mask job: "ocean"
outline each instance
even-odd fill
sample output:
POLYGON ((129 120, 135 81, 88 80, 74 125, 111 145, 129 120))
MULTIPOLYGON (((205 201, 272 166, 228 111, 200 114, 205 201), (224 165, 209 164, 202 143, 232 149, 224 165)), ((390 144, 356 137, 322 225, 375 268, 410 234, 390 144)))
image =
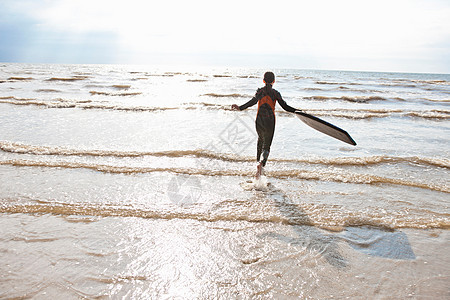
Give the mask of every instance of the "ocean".
POLYGON ((243 111, 231 111, 231 104, 242 105, 254 96, 256 89, 263 86, 263 69, 233 68, 157 67, 122 65, 4 64, 0 65, 0 257, 0 298, 236 299, 329 299, 333 298, 418 299, 448 299, 450 295, 450 176, 450 75, 275 69, 275 86, 288 104, 345 129, 358 144, 353 146, 327 136, 309 127, 277 105, 275 135, 264 177, 256 182, 256 155, 255 106, 243 111))

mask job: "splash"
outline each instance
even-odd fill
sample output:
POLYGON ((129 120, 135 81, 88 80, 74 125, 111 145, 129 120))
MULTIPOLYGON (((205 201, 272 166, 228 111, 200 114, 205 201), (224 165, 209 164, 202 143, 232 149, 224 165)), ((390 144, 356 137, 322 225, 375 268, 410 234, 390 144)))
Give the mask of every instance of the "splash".
POLYGON ((254 178, 250 180, 245 181, 240 184, 243 189, 249 191, 259 191, 266 192, 270 191, 271 184, 268 181, 267 177, 263 175, 258 178, 254 178))

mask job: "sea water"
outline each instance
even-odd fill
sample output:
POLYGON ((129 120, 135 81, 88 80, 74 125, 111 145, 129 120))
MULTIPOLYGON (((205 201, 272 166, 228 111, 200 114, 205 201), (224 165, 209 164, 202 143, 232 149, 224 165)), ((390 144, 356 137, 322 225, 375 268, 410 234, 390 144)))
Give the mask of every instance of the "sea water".
POLYGON ((413 298, 449 298, 450 158, 450 75, 300 70, 272 70, 276 75, 275 87, 289 105, 321 118, 346 130, 358 144, 351 146, 317 132, 277 105, 275 136, 264 176, 256 182, 256 132, 254 126, 256 106, 240 112, 231 110, 231 104, 241 105, 252 98, 266 70, 230 68, 158 68, 149 66, 0 64, 0 259, 0 298, 31 297, 219 298, 342 298, 346 297, 413 298))

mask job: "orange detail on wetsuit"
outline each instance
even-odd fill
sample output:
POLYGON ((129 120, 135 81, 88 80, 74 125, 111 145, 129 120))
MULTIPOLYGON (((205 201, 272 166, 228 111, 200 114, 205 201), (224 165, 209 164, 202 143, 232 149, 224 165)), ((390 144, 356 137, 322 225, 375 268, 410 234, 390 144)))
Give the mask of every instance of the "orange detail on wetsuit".
POLYGON ((258 113, 260 108, 263 104, 268 104, 271 108, 273 113, 275 114, 275 108, 276 100, 272 100, 270 96, 266 95, 258 101, 258 113))

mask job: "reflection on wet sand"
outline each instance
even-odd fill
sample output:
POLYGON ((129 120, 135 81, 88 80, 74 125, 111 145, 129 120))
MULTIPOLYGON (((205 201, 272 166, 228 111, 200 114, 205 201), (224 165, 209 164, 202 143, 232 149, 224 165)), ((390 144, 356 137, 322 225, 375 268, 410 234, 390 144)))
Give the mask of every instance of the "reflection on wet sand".
POLYGON ((248 201, 252 202, 265 200, 266 201, 271 201, 281 214, 287 219, 290 224, 298 223, 298 220, 301 219, 303 224, 311 224, 309 225, 292 225, 291 227, 295 236, 287 236, 274 232, 270 232, 260 235, 261 238, 275 238, 291 246, 306 249, 306 251, 318 254, 326 260, 331 266, 338 268, 343 268, 347 267, 348 263, 341 253, 339 247, 339 239, 331 234, 327 234, 321 229, 315 227, 307 214, 296 205, 289 202, 291 202, 287 195, 269 183, 269 191, 255 191, 255 195, 248 201))
POLYGON ((287 195, 280 190, 275 188, 269 183, 269 191, 256 191, 250 202, 259 201, 271 201, 281 214, 287 219, 289 224, 296 224, 300 218, 305 225, 291 225, 292 229, 295 233, 295 237, 287 236, 274 232, 270 232, 260 235, 261 238, 273 238, 295 247, 300 247, 319 254, 332 266, 338 268, 344 268, 348 266, 348 261, 341 253, 339 245, 339 241, 345 241, 354 249, 360 252, 370 255, 389 259, 408 260, 414 260, 416 257, 406 234, 400 231, 390 230, 386 230, 386 228, 366 227, 345 227, 342 232, 337 234, 329 233, 331 234, 324 233, 324 230, 314 226, 314 222, 309 217, 298 205, 292 204, 287 195))

